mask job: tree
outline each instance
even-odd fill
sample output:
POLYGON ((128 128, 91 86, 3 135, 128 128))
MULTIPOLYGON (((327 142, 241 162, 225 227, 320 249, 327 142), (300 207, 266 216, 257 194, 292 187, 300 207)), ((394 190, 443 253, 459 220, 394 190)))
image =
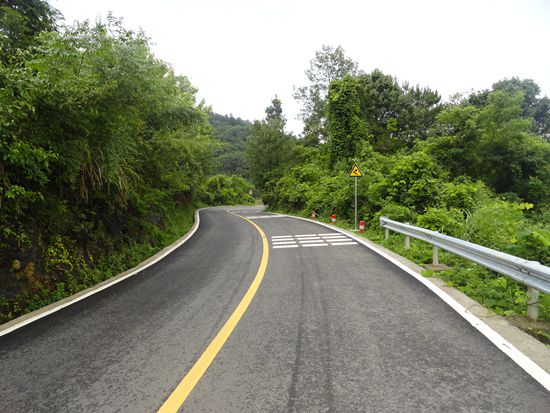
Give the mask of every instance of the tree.
POLYGON ((520 92, 523 94, 523 100, 521 104, 523 118, 533 118, 532 128, 531 131, 541 136, 546 140, 550 142, 550 99, 546 96, 539 98, 541 90, 537 83, 530 79, 521 79, 517 77, 513 77, 509 79, 504 79, 493 84, 491 90, 487 89, 476 93, 473 93, 468 97, 467 102, 477 107, 482 107, 488 105, 489 95, 495 91, 502 91, 510 95, 520 92))
POLYGON ((327 136, 325 121, 326 99, 328 92, 329 84, 334 80, 340 80, 346 75, 356 75, 358 72, 358 63, 345 56, 343 48, 339 46, 335 48, 327 45, 323 45, 320 51, 316 51, 314 59, 310 60, 310 68, 304 72, 311 84, 297 88, 294 92, 294 98, 302 103, 302 108, 300 114, 301 119, 304 121, 304 138, 309 144, 314 146, 326 140, 327 136))
POLYGON ((282 106, 282 102, 276 96, 272 101, 271 105, 265 109, 266 117, 266 122, 271 124, 280 129, 281 132, 284 132, 284 128, 286 124, 286 119, 283 114, 282 106))
POLYGON ((532 118, 524 116, 524 93, 520 91, 510 93, 499 89, 478 100, 479 94, 475 96, 475 103, 483 106, 477 107, 469 103, 470 99, 455 107, 451 107, 441 113, 438 119, 438 128, 440 136, 428 140, 428 151, 455 176, 465 175, 482 180, 492 189, 498 193, 515 193, 527 201, 540 204, 547 202, 550 198, 550 169, 547 164, 550 157, 550 145, 532 132, 532 118))
POLYGON ((143 35, 124 30, 118 20, 110 19, 109 23, 83 24, 68 28, 62 33, 53 32, 43 33, 36 38, 37 46, 18 54, 11 65, 0 65, 0 79, 5 79, 6 87, 0 89, 0 241, 22 239, 29 231, 50 233, 49 226, 61 233, 84 227, 82 220, 90 220, 92 226, 106 226, 115 220, 126 225, 141 214, 146 214, 154 202, 190 202, 208 169, 211 147, 207 147, 209 130, 204 109, 195 102, 195 89, 185 77, 176 76, 168 66, 152 56, 147 39, 143 35))
POLYGON ((248 170, 246 164, 245 155, 246 141, 251 131, 252 123, 242 119, 231 116, 225 116, 214 113, 210 113, 209 120, 212 127, 212 136, 222 142, 214 152, 214 156, 217 162, 216 171, 217 174, 240 175, 244 177, 248 177, 248 170))
MULTIPOLYGON (((187 216, 187 212, 199 199, 208 201, 206 180, 212 169, 212 143, 205 104, 196 102, 196 90, 185 76, 176 76, 168 65, 153 56, 148 39, 143 34, 124 30, 120 21, 110 16, 105 22, 75 24, 60 31, 42 31, 32 38, 32 44, 0 61, 0 246, 0 313, 18 315, 20 311, 51 299, 51 290, 57 299, 103 280, 112 272, 122 271, 167 242, 171 228, 187 216), (15 259, 32 264, 9 269, 15 259)), ((230 180, 236 195, 245 191, 239 180, 230 180)))
POLYGON ((347 161, 355 155, 355 150, 357 142, 367 138, 367 130, 366 125, 362 117, 360 101, 358 92, 359 84, 356 77, 346 76, 341 80, 336 80, 331 82, 329 89, 327 111, 327 119, 328 143, 330 158, 330 164, 333 169, 338 161, 347 161))
POLYGON ((47 1, 41 0, 0 0, 0 30, 1 60, 5 60, 12 51, 17 48, 25 48, 31 45, 35 36, 40 33, 46 31, 52 31, 56 29, 56 22, 59 17, 59 12, 50 6, 47 1))
POLYGON ((247 143, 246 152, 246 159, 251 178, 257 189, 260 193, 265 192, 268 182, 274 179, 278 176, 282 175, 284 166, 288 164, 292 157, 292 152, 295 140, 292 136, 284 133, 284 117, 282 113, 282 108, 279 100, 276 98, 272 100, 272 105, 266 108, 267 118, 263 121, 256 121, 252 126, 252 131, 247 143))

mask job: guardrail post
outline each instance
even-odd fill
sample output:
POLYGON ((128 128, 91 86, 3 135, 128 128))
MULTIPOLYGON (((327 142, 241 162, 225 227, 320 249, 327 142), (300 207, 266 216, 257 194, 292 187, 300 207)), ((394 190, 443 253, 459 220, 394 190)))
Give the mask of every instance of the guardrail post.
POLYGON ((536 321, 538 318, 538 313, 539 291, 531 287, 527 287, 527 311, 529 319, 536 321))
POLYGON ((405 249, 410 249, 410 236, 406 235, 405 238, 404 245, 405 249))
POLYGON ((439 265, 439 259, 438 252, 439 248, 437 246, 433 245, 432 256, 432 263, 435 267, 435 265, 439 265))
POLYGON ((388 228, 385 228, 385 239, 387 240, 389 237, 389 232, 390 232, 388 228))

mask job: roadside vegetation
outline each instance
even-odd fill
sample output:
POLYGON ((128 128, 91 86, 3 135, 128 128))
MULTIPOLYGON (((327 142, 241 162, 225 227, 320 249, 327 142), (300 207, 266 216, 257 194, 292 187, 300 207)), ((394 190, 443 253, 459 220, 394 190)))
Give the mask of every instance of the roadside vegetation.
MULTIPOLYGON (((540 95, 540 87, 532 80, 515 78, 498 81, 488 90, 455 96, 447 103, 442 103, 438 93, 431 89, 399 82, 393 77, 378 70, 365 74, 341 49, 324 46, 316 55, 307 74, 311 83, 296 90, 296 97, 303 103, 304 135, 301 140, 285 134, 282 107, 276 98, 266 110, 266 120, 254 124, 247 149, 250 175, 264 202, 273 210, 308 216, 315 210, 320 219, 328 221, 334 212, 344 226, 353 221, 353 180, 347 176, 351 167, 356 161, 365 176, 358 181, 359 219, 365 220, 370 238, 422 264, 431 261, 431 248, 416 241, 409 252, 402 248, 402 236, 396 235, 384 242, 379 224, 380 215, 410 223, 528 259, 550 266, 550 100, 540 95), (255 169, 261 160, 262 168, 255 169)), ((525 287, 484 268, 445 253, 442 260, 452 268, 437 275, 501 315, 525 315, 527 298, 525 287)), ((540 300, 541 320, 550 320, 550 297, 542 294, 540 300)))
MULTIPOLYGON (((62 27, 59 14, 47 2, 39 0, 9 0, 0 6, 0 323, 84 289, 135 265, 185 234, 192 224, 195 209, 201 205, 252 203, 251 186, 241 176, 214 175, 219 163, 213 155, 225 145, 213 135, 209 119, 215 116, 205 104, 197 101, 195 88, 186 77, 175 74, 169 65, 155 58, 151 51, 149 40, 144 34, 126 30, 118 19, 111 17, 104 21, 78 23, 62 27)), ((225 167, 224 172, 235 172, 225 167)))

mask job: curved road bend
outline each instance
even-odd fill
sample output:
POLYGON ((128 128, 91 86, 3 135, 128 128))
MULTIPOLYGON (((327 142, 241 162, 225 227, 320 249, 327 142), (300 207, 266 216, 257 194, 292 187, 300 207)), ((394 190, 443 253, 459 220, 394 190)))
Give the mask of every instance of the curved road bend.
MULTIPOLYGON (((252 208, 237 208, 261 227, 270 241, 269 260, 265 277, 254 299, 227 342, 185 402, 182 411, 256 412, 260 411, 415 412, 550 412, 550 394, 423 285, 367 248, 315 224, 286 217, 270 217, 252 208)), ((236 307, 257 272, 262 253, 260 236, 252 225, 218 208, 201 211, 201 224, 196 234, 176 252, 139 274, 85 300, 0 338, 0 412, 59 411, 102 411, 155 412, 182 379, 236 307)))
POLYGON ((231 215, 224 210, 208 209, 200 212, 200 225, 196 233, 181 247, 153 266, 99 293, 0 338, 0 412, 155 412, 201 354, 242 298, 258 269, 262 252, 257 230, 242 219, 231 215))

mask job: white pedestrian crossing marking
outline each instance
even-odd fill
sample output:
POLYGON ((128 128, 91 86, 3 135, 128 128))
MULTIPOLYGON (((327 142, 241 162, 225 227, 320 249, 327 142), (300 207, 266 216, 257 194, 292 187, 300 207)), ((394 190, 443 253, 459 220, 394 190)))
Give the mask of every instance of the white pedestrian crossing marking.
POLYGON ((308 247, 341 246, 357 245, 358 243, 348 236, 344 234, 336 233, 326 233, 322 234, 311 234, 289 235, 279 235, 270 237, 273 249, 308 247))

